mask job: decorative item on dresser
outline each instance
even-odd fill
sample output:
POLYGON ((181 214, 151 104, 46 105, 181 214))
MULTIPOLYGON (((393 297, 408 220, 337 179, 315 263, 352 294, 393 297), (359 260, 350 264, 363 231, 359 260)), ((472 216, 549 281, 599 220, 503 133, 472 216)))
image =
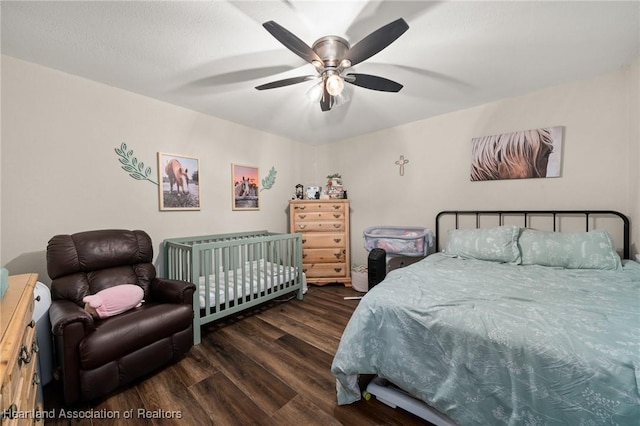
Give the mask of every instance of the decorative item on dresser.
POLYGON ((34 289, 38 277, 36 273, 10 276, 8 289, 0 305, 2 339, 0 345, 0 375, 2 387, 0 393, 1 407, 0 416, 3 425, 31 424, 40 419, 42 411, 42 401, 36 400, 39 378, 36 371, 38 347, 36 341, 35 323, 32 318, 34 307, 34 289))
POLYGON ((303 262, 303 270, 309 283, 320 285, 332 283, 343 283, 346 287, 351 287, 350 264, 349 213, 349 201, 342 199, 333 199, 329 200, 290 200, 290 232, 302 234, 303 262))

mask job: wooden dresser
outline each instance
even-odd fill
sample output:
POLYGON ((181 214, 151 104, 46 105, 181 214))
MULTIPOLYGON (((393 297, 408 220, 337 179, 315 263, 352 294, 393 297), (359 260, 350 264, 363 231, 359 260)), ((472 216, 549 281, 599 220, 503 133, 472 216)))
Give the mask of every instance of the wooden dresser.
POLYGON ((303 268, 308 283, 322 285, 333 283, 341 283, 348 287, 351 287, 350 262, 349 219, 349 201, 344 199, 333 199, 329 200, 290 200, 290 232, 302 233, 303 257, 303 268))
POLYGON ((37 348, 35 323, 32 318, 34 307, 34 290, 38 277, 37 273, 9 276, 9 286, 0 304, 0 308, 2 339, 0 343, 0 371, 1 385, 0 396, 2 425, 26 425, 41 421, 42 405, 36 399, 39 380, 36 370, 38 346, 37 348))

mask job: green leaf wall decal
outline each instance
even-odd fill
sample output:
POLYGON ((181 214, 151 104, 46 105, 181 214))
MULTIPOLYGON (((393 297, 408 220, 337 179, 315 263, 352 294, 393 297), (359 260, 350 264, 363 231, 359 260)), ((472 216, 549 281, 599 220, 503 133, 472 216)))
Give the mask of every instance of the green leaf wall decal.
POLYGON ((144 169, 144 162, 138 162, 137 158, 133 156, 133 150, 126 151, 128 150, 127 144, 123 142, 119 148, 117 146, 115 149, 116 154, 120 157, 118 159, 122 165, 121 168, 128 172, 131 177, 137 180, 146 180, 156 185, 159 184, 150 178, 152 170, 149 166, 145 171, 144 169))
POLYGON ((262 180, 262 186, 261 191, 267 189, 271 189, 275 182, 277 172, 273 166, 272 167, 269 171, 268 175, 264 178, 262 180))

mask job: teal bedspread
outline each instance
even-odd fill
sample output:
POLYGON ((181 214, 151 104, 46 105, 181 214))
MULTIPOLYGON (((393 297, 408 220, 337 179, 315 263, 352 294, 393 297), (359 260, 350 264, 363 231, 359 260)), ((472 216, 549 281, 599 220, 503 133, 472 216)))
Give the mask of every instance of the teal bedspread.
POLYGON ((461 425, 640 425, 640 264, 624 260, 622 270, 612 271, 564 269, 533 265, 527 266, 472 260, 462 260, 434 254, 415 264, 390 272, 384 280, 364 296, 346 327, 332 365, 332 373, 336 376, 338 404, 347 404, 361 399, 357 380, 358 374, 377 374, 426 402, 461 425))

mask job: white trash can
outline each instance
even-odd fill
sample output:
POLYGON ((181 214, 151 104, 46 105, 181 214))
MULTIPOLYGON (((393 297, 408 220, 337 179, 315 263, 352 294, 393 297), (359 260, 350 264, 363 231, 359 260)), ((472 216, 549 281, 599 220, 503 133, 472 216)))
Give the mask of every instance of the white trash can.
POLYGON ((351 273, 352 283, 352 288, 360 292, 368 292, 368 271, 366 266, 362 265, 357 265, 352 267, 351 273))
POLYGON ((43 394, 42 387, 50 382, 53 378, 53 349, 51 330, 51 325, 49 317, 49 309, 51 305, 51 296, 50 289, 43 283, 37 281, 34 291, 34 310, 32 318, 36 323, 36 339, 39 350, 38 356, 37 372, 41 382, 38 386, 38 399, 43 402, 43 394))

